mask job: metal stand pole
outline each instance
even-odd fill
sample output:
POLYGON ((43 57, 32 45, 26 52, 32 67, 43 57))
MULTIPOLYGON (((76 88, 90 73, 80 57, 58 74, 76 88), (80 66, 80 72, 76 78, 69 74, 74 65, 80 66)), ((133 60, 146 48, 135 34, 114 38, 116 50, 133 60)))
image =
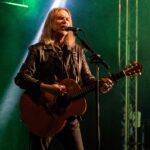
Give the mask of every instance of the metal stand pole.
POLYGON ((97 150, 100 150, 100 144, 101 146, 100 140, 101 142, 100 135, 100 102, 99 87, 99 69, 100 69, 99 65, 96 65, 96 78, 97 84, 95 92, 96 99, 95 97, 96 101, 96 122, 97 136, 97 150))
POLYGON ((95 53, 95 51, 82 39, 77 35, 76 31, 74 31, 74 33, 78 39, 79 39, 81 43, 86 49, 90 51, 92 55, 90 59, 90 62, 95 64, 96 68, 96 83, 97 81, 95 93, 96 107, 96 121, 97 137, 97 150, 100 150, 100 103, 99 101, 100 97, 99 93, 100 89, 99 91, 100 87, 98 86, 100 86, 99 79, 99 72, 100 68, 99 65, 102 64, 107 70, 109 67, 106 62, 102 59, 100 55, 95 53))

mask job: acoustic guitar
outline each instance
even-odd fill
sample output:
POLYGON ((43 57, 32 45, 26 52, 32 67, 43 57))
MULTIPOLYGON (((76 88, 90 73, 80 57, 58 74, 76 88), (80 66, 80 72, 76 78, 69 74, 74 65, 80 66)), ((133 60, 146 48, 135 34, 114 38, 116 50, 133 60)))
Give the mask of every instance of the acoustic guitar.
MULTIPOLYGON (((93 91, 96 87, 96 82, 94 82, 87 86, 82 88, 72 79, 65 79, 59 84, 61 84, 65 85, 67 89, 67 93, 63 95, 57 95, 57 96, 47 92, 42 92, 38 94, 27 92, 23 93, 21 97, 20 105, 21 115, 22 119, 28 128, 36 135, 43 137, 53 136, 61 131, 64 127, 66 123, 68 118, 71 116, 81 115, 85 113, 87 106, 86 100, 85 100, 84 96, 91 91, 93 91)), ((125 76, 131 76, 139 74, 141 74, 142 70, 142 65, 138 63, 134 62, 134 63, 128 66, 123 70, 120 72, 115 74, 111 74, 109 77, 111 80, 116 81, 121 78, 125 76)))

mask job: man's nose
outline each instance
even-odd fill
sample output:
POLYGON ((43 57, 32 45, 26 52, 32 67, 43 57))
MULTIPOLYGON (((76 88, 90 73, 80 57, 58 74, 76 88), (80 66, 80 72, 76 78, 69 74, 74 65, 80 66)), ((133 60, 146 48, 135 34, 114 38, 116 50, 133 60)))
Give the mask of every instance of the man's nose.
POLYGON ((68 26, 69 25, 67 21, 68 20, 63 20, 62 24, 65 24, 63 25, 68 26))
POLYGON ((67 19, 65 18, 63 18, 63 22, 67 22, 67 19))

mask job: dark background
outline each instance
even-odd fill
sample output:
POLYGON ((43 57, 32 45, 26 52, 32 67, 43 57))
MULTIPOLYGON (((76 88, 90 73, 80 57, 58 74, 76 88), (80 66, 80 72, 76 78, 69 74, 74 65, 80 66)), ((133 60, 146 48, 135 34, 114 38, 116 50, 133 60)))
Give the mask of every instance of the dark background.
MULTIPOLYGON (((19 106, 19 93, 22 91, 14 85, 13 79, 21 63, 23 58, 27 51, 27 47, 31 44, 41 25, 53 1, 49 1, 37 0, 39 1, 30 0, 28 8, 19 7, 0 3, 0 57, 0 131, 0 149, 7 150, 26 150, 29 144, 28 130, 20 119, 19 106), (5 113, 2 112, 3 109, 5 113)), ((102 1, 102 0, 71 0, 67 2, 67 6, 71 11, 75 26, 82 28, 85 32, 91 46, 96 52, 100 53, 105 60, 111 67, 110 72, 114 73, 119 71, 118 58, 118 0, 109 1, 111 0, 102 1)), ((120 150, 122 146, 121 135, 121 127, 123 104, 120 98, 120 83, 125 81, 121 79, 110 93, 100 96, 100 118, 101 142, 102 150, 120 150)), ((149 104, 150 106, 149 86, 150 80, 149 76, 150 62, 150 46, 149 42, 150 30, 150 0, 145 0, 143 1, 139 0, 139 23, 138 21, 139 29, 139 53, 138 51, 139 61, 144 65, 143 74, 139 78, 139 90, 138 94, 139 100, 139 111, 141 112, 143 121, 150 119, 149 104)), ((96 126, 96 106, 93 93, 87 95, 88 108, 81 122, 82 133, 86 150, 96 149, 96 133, 97 135, 96 126)), ((106 76, 108 71, 101 65, 100 70, 101 77, 106 76)), ((90 64, 92 72, 95 73, 95 66, 90 64)))

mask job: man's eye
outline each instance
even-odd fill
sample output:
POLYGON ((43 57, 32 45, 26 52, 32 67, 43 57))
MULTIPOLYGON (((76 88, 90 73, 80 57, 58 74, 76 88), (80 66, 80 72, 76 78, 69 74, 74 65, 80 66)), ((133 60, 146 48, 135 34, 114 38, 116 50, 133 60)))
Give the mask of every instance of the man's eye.
POLYGON ((58 20, 63 19, 63 17, 57 17, 58 20))

